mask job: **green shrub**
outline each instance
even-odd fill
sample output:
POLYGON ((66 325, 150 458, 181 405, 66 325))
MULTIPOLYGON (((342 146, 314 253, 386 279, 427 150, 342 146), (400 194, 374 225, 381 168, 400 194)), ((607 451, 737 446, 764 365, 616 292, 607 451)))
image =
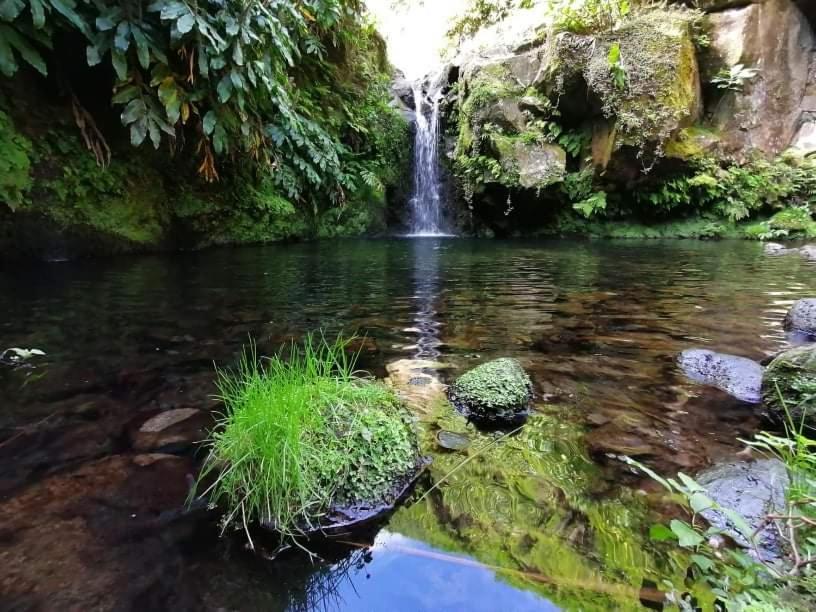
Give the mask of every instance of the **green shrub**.
POLYGON ((629 0, 554 0, 551 4, 553 13, 555 17, 554 26, 555 31, 565 31, 580 34, 585 34, 609 30, 620 24, 630 13, 631 7, 629 0))
MULTIPOLYGON (((238 0, 187 2, 159 0, 135 8, 118 1, 40 0, 30 3, 14 0, 0 3, 0 73, 11 78, 26 64, 45 76, 55 54, 73 58, 75 49, 64 46, 80 44, 87 66, 74 66, 60 74, 64 79, 98 65, 108 69, 94 73, 94 79, 113 74, 111 99, 94 101, 98 107, 112 106, 128 131, 131 144, 137 147, 148 141, 157 149, 163 142, 186 158, 195 157, 199 174, 212 181, 236 159, 270 178, 280 196, 297 205, 341 207, 366 186, 388 184, 407 151, 399 133, 408 129, 396 110, 389 107, 388 68, 380 38, 362 20, 362 4, 357 0, 314 0, 309 2, 238 0)), ((83 108, 74 108, 80 130, 104 162, 111 152, 83 108)), ((78 99, 90 96, 80 82, 64 84, 77 89, 78 99)))
POLYGON ((205 492, 213 503, 225 507, 224 527, 235 523, 248 531, 248 524, 259 521, 289 536, 319 525, 322 516, 334 505, 382 501, 416 465, 418 453, 415 436, 406 414, 390 387, 355 376, 354 359, 345 352, 346 342, 340 338, 331 343, 308 336, 303 346, 291 345, 287 359, 281 354, 258 362, 254 346, 245 351, 235 372, 219 371, 218 386, 226 409, 211 437, 210 450, 199 483, 212 474, 218 478, 205 492))
POLYGON ((31 186, 30 168, 31 164, 30 157, 32 145, 29 140, 17 132, 10 117, 0 110, 0 204, 4 203, 13 210, 23 203, 24 195, 31 186))
MULTIPOLYGON (((753 611, 805 612, 813 609, 813 602, 816 595, 816 574, 812 566, 816 551, 816 441, 806 435, 803 422, 794 420, 786 407, 785 436, 760 431, 751 441, 742 441, 757 452, 777 458, 784 463, 790 482, 783 511, 768 515, 765 519, 778 535, 784 553, 782 557, 765 559, 741 549, 724 547, 720 540, 721 529, 704 524, 700 517, 706 510, 714 510, 726 516, 729 526, 740 534, 749 545, 755 546, 759 530, 736 512, 715 503, 700 484, 684 474, 679 474, 677 479, 665 479, 646 467, 630 459, 625 460, 665 487, 686 510, 691 520, 673 519, 669 525, 654 525, 649 533, 654 540, 670 542, 675 546, 688 552, 689 567, 684 582, 664 581, 661 585, 681 610, 690 610, 689 586, 706 586, 709 593, 691 590, 711 602, 697 601, 698 609, 753 611)), ((780 396, 779 401, 785 406, 785 400, 780 396)))

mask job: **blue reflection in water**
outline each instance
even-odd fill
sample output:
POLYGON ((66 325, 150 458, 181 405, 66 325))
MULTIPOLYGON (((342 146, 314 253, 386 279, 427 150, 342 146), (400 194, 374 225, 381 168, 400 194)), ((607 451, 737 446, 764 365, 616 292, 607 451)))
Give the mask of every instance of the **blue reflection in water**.
POLYGON ((441 551, 423 542, 385 530, 380 532, 368 553, 368 562, 351 566, 347 563, 339 564, 313 584, 307 607, 312 610, 414 612, 418 611, 453 612, 493 612, 500 610, 519 612, 533 611, 540 612, 561 610, 550 601, 534 593, 517 589, 504 582, 489 568, 479 565, 469 558, 441 551))

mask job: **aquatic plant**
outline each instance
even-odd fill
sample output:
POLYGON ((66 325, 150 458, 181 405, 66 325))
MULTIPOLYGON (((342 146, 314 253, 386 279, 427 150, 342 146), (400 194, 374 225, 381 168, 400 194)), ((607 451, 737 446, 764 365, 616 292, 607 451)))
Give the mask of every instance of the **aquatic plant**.
POLYGON ((750 448, 783 461, 791 483, 786 492, 785 508, 780 511, 773 510, 757 525, 753 525, 733 509, 722 507, 709 497, 704 487, 685 474, 679 474, 677 479, 663 478, 648 468, 632 460, 626 460, 666 488, 688 511, 691 520, 673 519, 668 526, 654 525, 649 534, 655 541, 672 542, 689 553, 689 578, 708 586, 716 600, 705 603, 688 596, 687 583, 679 584, 665 579, 663 584, 675 604, 682 610, 696 609, 703 603, 703 609, 730 610, 765 610, 803 612, 811 609, 816 592, 816 486, 816 441, 805 435, 804 420, 796 422, 777 386, 775 391, 786 415, 784 436, 762 431, 751 440, 741 440, 750 448), (699 521, 701 514, 713 511, 720 514, 750 550, 724 547, 721 528, 699 521), (757 540, 761 531, 770 527, 783 543, 783 559, 759 554, 757 540))
POLYGON ((385 385, 359 377, 354 370, 355 358, 346 352, 347 341, 340 337, 333 342, 308 336, 302 346, 293 343, 284 354, 259 360, 254 344, 244 351, 235 371, 218 371, 218 388, 226 409, 209 441, 209 453, 199 479, 199 488, 212 477, 216 480, 203 491, 212 503, 225 508, 223 526, 242 526, 249 538, 249 523, 261 522, 288 536, 320 526, 321 519, 332 506, 383 502, 417 465, 418 450, 412 426, 393 391, 385 385))

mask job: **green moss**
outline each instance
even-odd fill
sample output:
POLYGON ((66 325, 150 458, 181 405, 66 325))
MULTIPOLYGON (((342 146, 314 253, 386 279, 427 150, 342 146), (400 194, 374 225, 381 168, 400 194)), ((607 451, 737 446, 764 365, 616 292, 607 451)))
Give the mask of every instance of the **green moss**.
POLYGON ((167 199, 162 176, 142 159, 114 157, 108 167, 100 167, 80 142, 78 135, 70 127, 59 125, 35 140, 32 154, 34 183, 30 199, 19 210, 39 214, 55 223, 66 231, 78 229, 95 231, 99 234, 142 246, 155 246, 165 238, 168 222, 167 199))
POLYGON ((712 149, 719 141, 719 137, 716 132, 700 126, 691 126, 693 127, 683 128, 668 141, 665 145, 665 153, 667 157, 683 160, 689 160, 703 157, 710 154, 712 149))
POLYGON ((221 372, 217 384, 226 408, 218 428, 211 433, 209 454, 199 480, 206 482, 211 473, 219 477, 208 490, 213 502, 224 504, 228 514, 224 524, 261 522, 288 536, 319 526, 327 510, 350 505, 392 502, 401 485, 414 475, 419 461, 417 439, 408 415, 391 388, 381 383, 355 377, 355 362, 346 355, 347 342, 339 337, 336 342, 313 341, 310 335, 303 346, 291 345, 286 358, 278 355, 260 362, 253 347, 243 355, 236 372, 221 372))
POLYGON ((793 233, 809 238, 816 237, 816 225, 809 207, 805 206, 798 206, 785 209, 773 215, 767 222, 768 227, 774 230, 784 230, 790 234, 793 233))
POLYGON ((14 209, 22 204, 26 193, 32 185, 30 173, 31 165, 30 156, 33 148, 30 140, 16 131, 11 117, 0 110, 0 203, 4 203, 12 209, 14 209))
POLYGON ((674 10, 656 10, 639 13, 617 30, 595 37, 592 52, 583 71, 584 76, 591 90, 600 96, 606 117, 615 117, 621 136, 626 144, 642 147, 648 142, 655 144, 659 149, 670 136, 685 123, 695 120, 700 104, 698 69, 692 34, 692 25, 697 16, 695 12, 674 10), (622 88, 617 84, 608 59, 609 51, 616 43, 620 49, 619 66, 625 75, 625 84, 622 88))
POLYGON ((797 428, 804 422, 808 427, 816 429, 816 346, 803 346, 786 351, 776 357, 766 368, 762 388, 764 406, 778 422, 790 424, 797 428), (788 416, 792 422, 788 422, 788 416))
POLYGON ((516 359, 502 358, 481 365, 460 376, 450 387, 449 394, 452 401, 472 418, 489 421, 511 420, 527 409, 530 399, 531 380, 516 359))

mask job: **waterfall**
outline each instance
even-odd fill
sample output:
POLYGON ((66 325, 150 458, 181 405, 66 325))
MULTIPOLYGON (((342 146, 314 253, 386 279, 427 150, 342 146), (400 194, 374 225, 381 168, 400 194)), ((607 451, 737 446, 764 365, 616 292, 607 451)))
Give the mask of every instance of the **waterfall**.
POLYGON ((442 95, 440 88, 434 88, 425 96, 421 82, 413 87, 415 106, 416 124, 414 150, 413 190, 410 202, 411 206, 411 221, 410 230, 412 235, 444 235, 445 231, 443 218, 438 153, 439 129, 439 108, 442 95))

